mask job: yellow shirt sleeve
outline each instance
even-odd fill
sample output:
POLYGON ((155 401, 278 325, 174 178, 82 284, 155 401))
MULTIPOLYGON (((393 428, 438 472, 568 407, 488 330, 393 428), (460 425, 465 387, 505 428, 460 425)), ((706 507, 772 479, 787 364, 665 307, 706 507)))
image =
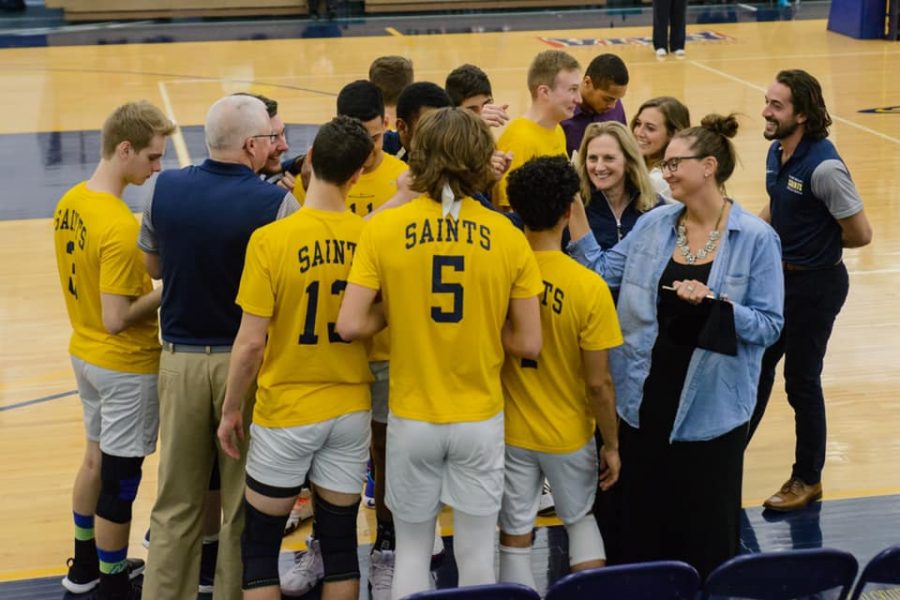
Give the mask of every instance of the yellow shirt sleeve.
POLYGON ((382 219, 377 216, 364 227, 358 244, 348 278, 348 282, 371 289, 380 290, 381 286, 374 241, 374 230, 382 219))
POLYGON ((113 221, 107 232, 105 238, 101 243, 100 256, 100 264, 99 287, 101 293, 113 294, 133 297, 140 296, 144 291, 145 268, 141 262, 139 250, 135 243, 137 232, 137 222, 129 223, 125 220, 113 221))
POLYGON ((265 239, 263 230, 257 230, 251 237, 248 246, 238 294, 236 302, 246 312, 261 317, 271 317, 274 311, 275 301, 275 295, 265 253, 265 239))
MULTIPOLYGON (((615 306, 608 286, 597 276, 598 281, 592 290, 593 302, 582 329, 579 335, 579 345, 583 350, 594 351, 607 349, 621 345, 623 340, 615 306)), ((587 274, 596 277, 592 272, 587 274)))
POLYGON ((510 296, 513 298, 527 298, 539 295, 543 290, 543 282, 538 264, 532 251, 525 238, 520 232, 516 231, 519 235, 521 242, 519 251, 517 254, 522 257, 519 267, 518 275, 514 281, 510 296))

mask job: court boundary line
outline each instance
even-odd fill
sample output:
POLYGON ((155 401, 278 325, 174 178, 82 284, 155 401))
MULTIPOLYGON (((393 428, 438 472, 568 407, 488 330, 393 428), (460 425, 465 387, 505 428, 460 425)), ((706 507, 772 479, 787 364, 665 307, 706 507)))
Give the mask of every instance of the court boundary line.
POLYGON ((71 390, 69 391, 63 392, 21 402, 0 406, 0 412, 6 411, 33 405, 78 394, 78 390, 71 390))
POLYGON ((160 80, 157 85, 162 101, 168 117, 175 125, 175 130, 171 137, 178 161, 181 168, 191 165, 191 160, 181 128, 177 121, 169 95, 166 87, 164 81, 160 80))
MULTIPOLYGON (((753 83, 695 60, 691 60, 686 63, 729 80, 746 86, 765 94, 766 89, 753 83)), ((898 145, 900 145, 900 139, 893 137, 847 119, 832 112, 829 112, 832 120, 857 129, 898 145)))

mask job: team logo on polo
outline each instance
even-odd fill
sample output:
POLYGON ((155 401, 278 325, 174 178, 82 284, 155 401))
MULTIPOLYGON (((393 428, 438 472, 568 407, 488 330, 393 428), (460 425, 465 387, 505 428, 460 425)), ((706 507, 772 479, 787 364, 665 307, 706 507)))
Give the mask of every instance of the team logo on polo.
POLYGON ((803 181, 800 179, 789 175, 787 182, 787 186, 788 190, 798 194, 803 194, 803 181))

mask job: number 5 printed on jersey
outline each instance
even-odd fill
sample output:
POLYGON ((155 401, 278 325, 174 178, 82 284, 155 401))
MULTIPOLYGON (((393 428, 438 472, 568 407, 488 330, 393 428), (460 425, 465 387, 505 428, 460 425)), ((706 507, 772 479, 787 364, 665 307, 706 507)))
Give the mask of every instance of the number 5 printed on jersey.
POLYGON ((452 310, 448 312, 437 306, 431 306, 431 319, 439 323, 459 323, 463 317, 463 298, 464 290, 461 283, 447 283, 443 281, 444 268, 448 267, 454 272, 463 272, 465 267, 464 256, 446 255, 433 255, 432 294, 452 294, 452 310))

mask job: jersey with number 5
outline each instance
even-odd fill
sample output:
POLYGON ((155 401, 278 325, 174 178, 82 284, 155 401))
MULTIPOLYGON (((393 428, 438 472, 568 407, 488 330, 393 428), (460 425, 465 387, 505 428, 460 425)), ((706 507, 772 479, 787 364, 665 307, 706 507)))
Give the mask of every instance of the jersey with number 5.
POLYGON ((441 216, 441 205, 424 195, 402 207, 378 214, 364 229, 349 279, 351 283, 381 291, 390 333, 391 354, 390 389, 390 411, 398 417, 437 423, 447 423, 485 420, 499 413, 504 405, 499 375, 504 356, 500 335, 511 299, 535 297, 544 289, 537 264, 523 234, 504 216, 485 208, 472 198, 463 198, 458 220, 441 216))
POLYGON ((316 423, 348 413, 371 409, 369 386, 371 378, 367 360, 367 349, 362 342, 345 343, 335 332, 335 325, 352 260, 363 225, 361 218, 349 212, 330 212, 305 207, 293 215, 260 228, 252 235, 248 248, 237 301, 245 313, 270 318, 264 358, 257 378, 258 388, 253 421, 267 427, 291 427, 316 423))

